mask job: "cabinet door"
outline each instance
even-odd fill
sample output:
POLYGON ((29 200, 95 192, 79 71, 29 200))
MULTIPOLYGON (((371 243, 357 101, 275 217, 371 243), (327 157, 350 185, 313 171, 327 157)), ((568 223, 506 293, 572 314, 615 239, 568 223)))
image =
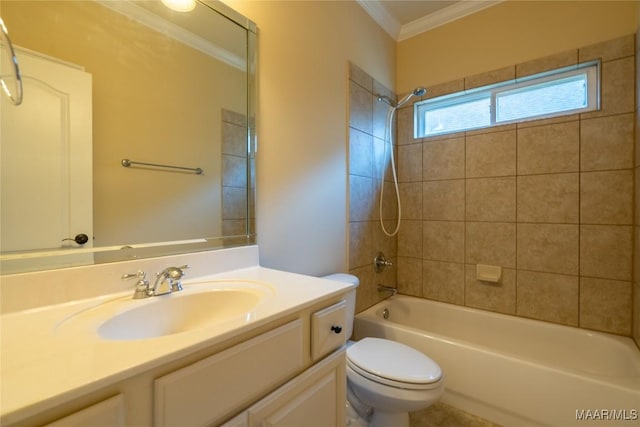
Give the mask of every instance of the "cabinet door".
POLYGON ((43 427, 81 427, 85 426, 100 427, 125 427, 124 402, 124 395, 120 394, 76 412, 68 416, 47 425, 43 427))
POLYGON ((232 413, 241 410, 265 395, 301 370, 303 366, 302 321, 298 319, 181 369, 154 380, 154 427, 170 427, 197 426, 217 424, 232 413))
POLYGON ((290 427, 343 426, 345 421, 345 409, 346 395, 345 350, 342 349, 315 365, 252 407, 248 411, 250 427, 290 427))

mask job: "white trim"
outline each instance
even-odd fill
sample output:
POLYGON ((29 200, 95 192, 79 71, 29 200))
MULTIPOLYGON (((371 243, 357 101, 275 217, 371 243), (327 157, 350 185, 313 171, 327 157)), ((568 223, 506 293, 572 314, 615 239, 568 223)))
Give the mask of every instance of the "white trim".
POLYGON ((391 36, 394 40, 398 40, 401 30, 401 25, 397 20, 387 13, 386 9, 376 0, 356 0, 359 5, 373 18, 376 23, 391 36))
POLYGON ((177 25, 170 22, 139 6, 132 2, 127 2, 103 0, 95 0, 96 2, 113 11, 119 13, 168 37, 174 39, 207 55, 215 58, 231 66, 244 71, 247 69, 245 59, 234 54, 211 42, 177 25))
POLYGON ((503 2, 505 0, 462 0, 452 5, 417 19, 406 24, 402 25, 388 13, 378 0, 356 0, 359 5, 396 41, 401 41, 415 36, 426 31, 433 29, 503 2))
POLYGON ((430 14, 417 19, 402 26, 397 41, 401 41, 417 35, 423 32, 433 29, 464 17, 501 3, 504 0, 489 0, 467 1, 464 0, 430 14))

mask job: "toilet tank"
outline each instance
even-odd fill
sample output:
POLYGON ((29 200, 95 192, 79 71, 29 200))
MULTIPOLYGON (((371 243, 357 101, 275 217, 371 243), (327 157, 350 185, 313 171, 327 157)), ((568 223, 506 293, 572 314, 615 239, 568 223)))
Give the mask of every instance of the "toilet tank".
POLYGON ((322 277, 326 279, 355 285, 352 289, 348 291, 345 297, 346 303, 346 310, 345 329, 347 340, 351 337, 353 330, 353 326, 355 315, 356 289, 359 284, 359 278, 353 275, 344 273, 336 273, 322 277))

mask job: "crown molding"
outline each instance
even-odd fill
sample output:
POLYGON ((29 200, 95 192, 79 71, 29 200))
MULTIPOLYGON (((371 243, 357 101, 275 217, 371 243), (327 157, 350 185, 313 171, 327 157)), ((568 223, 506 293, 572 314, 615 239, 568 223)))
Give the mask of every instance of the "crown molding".
POLYGON ((376 23, 391 36, 394 40, 398 40, 401 30, 401 25, 396 19, 389 15, 382 5, 378 1, 366 0, 356 0, 359 5, 373 18, 376 23))
POLYGON ((403 25, 390 15, 377 0, 356 0, 359 5, 396 41, 401 41, 415 36, 419 34, 438 27, 503 2, 505 0, 464 0, 403 25))
POLYGON ((121 14, 166 36, 169 37, 240 70, 246 71, 246 60, 213 43, 191 32, 156 15, 150 11, 139 6, 132 2, 116 2, 108 0, 96 0, 97 3, 113 11, 121 14))
POLYGON ((395 40, 401 41, 412 37, 421 33, 438 27, 493 6, 498 4, 505 0, 480 0, 476 1, 461 1, 452 5, 420 18, 402 26, 399 35, 395 40))

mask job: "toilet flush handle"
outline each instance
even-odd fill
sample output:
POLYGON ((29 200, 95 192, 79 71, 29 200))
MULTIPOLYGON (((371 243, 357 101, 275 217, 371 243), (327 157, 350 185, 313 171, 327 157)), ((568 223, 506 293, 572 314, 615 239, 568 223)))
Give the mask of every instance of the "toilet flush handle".
POLYGON ((337 334, 340 334, 342 332, 342 328, 341 326, 337 326, 333 325, 332 327, 331 325, 331 331, 337 334))

